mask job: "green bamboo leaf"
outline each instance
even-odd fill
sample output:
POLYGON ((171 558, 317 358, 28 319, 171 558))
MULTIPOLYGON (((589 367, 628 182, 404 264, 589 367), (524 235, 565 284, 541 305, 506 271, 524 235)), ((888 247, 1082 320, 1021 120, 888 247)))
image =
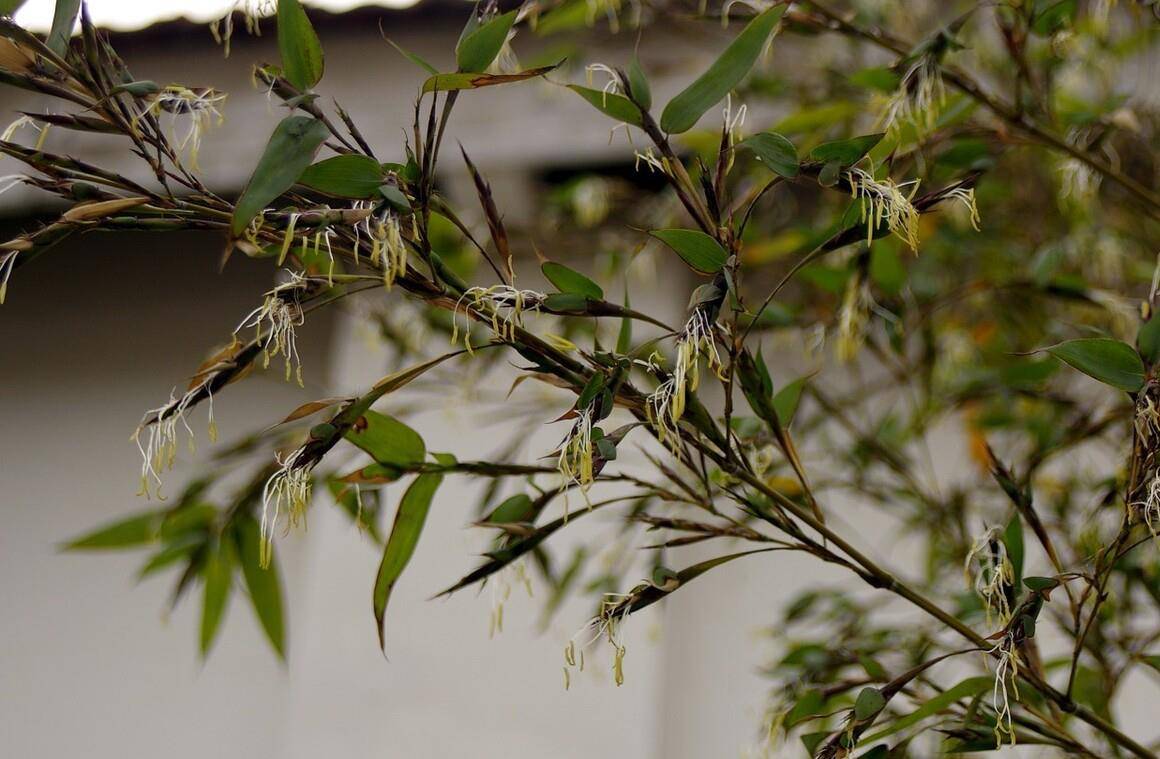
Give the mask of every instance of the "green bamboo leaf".
POLYGON ((385 649, 385 614, 393 587, 411 559, 423 528, 432 500, 443 478, 441 474, 431 473, 417 476, 404 494, 399 506, 391 532, 386 544, 373 591, 373 605, 381 649, 385 649))
POLYGON ((496 17, 470 32, 459 41, 456 50, 456 63, 460 72, 484 72, 496 57, 505 43, 518 14, 518 9, 496 17))
POLYGON ((1145 377, 1145 369, 1139 355, 1127 344, 1111 338, 1084 338, 1068 341, 1042 349, 1076 369, 1101 382, 1128 392, 1136 392, 1142 388, 1145 377))
POLYGON ((283 66, 283 73, 286 79, 299 90, 304 92, 314 87, 322 77, 324 72, 324 60, 323 51, 318 37, 299 0, 277 0, 277 38, 283 66))
POLYGON ((1148 364, 1154 364, 1160 356, 1160 319, 1154 314, 1138 330, 1136 342, 1139 353, 1148 364))
POLYGON ((825 164, 836 162, 842 167, 849 166, 857 162, 882 140, 884 133, 876 133, 848 139, 823 143, 812 149, 809 155, 811 160, 825 164))
POLYGON ((854 717, 858 720, 866 720, 878 714, 886 706, 886 701, 882 693, 877 688, 871 687, 865 687, 859 693, 856 699, 854 709, 854 717))
MULTIPOLYGON (((616 350, 617 354, 627 355, 631 348, 633 329, 632 319, 627 315, 622 318, 617 337, 616 350)), ((630 302, 627 284, 624 289, 624 307, 626 310, 630 308, 630 302)))
MULTIPOLYGON (((933 715, 946 709, 960 699, 972 697, 989 689, 993 684, 993 679, 989 677, 973 677, 962 681, 924 703, 921 707, 891 723, 882 730, 863 739, 860 744, 869 744, 910 727, 933 715)), ((994 741, 990 744, 994 749, 994 741)))
POLYGON ((561 63, 529 69, 509 74, 491 74, 466 72, 444 73, 433 75, 426 80, 422 88, 423 93, 466 90, 517 82, 541 76, 557 68, 561 63))
POLYGON ((49 34, 46 41, 47 46, 58 55, 63 57, 68 49, 68 46, 76 24, 76 20, 81 6, 81 0, 56 0, 53 19, 49 34))
POLYGON ((199 642, 201 657, 205 658, 211 649, 227 606, 231 589, 232 571, 232 560, 227 543, 219 543, 209 554, 202 569, 203 581, 203 600, 199 642))
POLYGON ((701 231, 685 229, 652 230, 650 234, 663 242, 679 254, 684 261, 694 269, 705 274, 715 273, 723 268, 728 258, 728 254, 718 241, 701 231))
POLYGON ((629 89, 633 99, 646 111, 650 109, 652 104, 651 89, 638 57, 634 54, 628 67, 627 74, 629 89))
POLYGON ((541 269, 545 277, 562 293, 572 293, 582 295, 597 300, 604 300, 604 293, 601 287, 586 276, 564 265, 549 261, 542 264, 541 269))
POLYGON ((144 545, 152 542, 156 539, 162 516, 157 511, 147 511, 110 523, 91 532, 74 539, 61 546, 62 550, 72 551, 79 550, 97 550, 120 549, 144 545))
POLYGON ((577 85, 567 85, 567 87, 603 113, 617 121, 634 126, 641 127, 644 122, 639 108, 630 100, 622 95, 577 85))
POLYGON ((0 0, 0 15, 13 16, 26 1, 27 0, 0 0))
POLYGON ((439 75, 438 69, 433 66, 421 57, 405 49, 391 39, 386 40, 398 52, 413 63, 431 75, 439 75))
POLYGON ((1022 579, 1025 552, 1022 523, 1019 513, 1015 512, 1004 531, 1003 540, 1006 551, 1013 568, 1013 583, 1016 588, 1020 586, 1022 579))
POLYGON ((346 439, 370 455, 379 463, 386 465, 405 466, 423 463, 426 455, 425 443, 420 435, 410 427, 393 417, 373 411, 367 410, 362 416, 361 420, 345 435, 346 439))
POLYGON ((799 164, 797 151, 793 143, 783 136, 773 132, 764 132, 753 135, 742 141, 739 146, 750 149, 759 160, 778 175, 789 178, 795 177, 799 170, 799 164))
POLYGON ((306 168, 298 179, 297 183, 331 196, 353 199, 365 199, 374 197, 386 178, 386 173, 378 162, 371 157, 354 154, 348 154, 332 157, 311 165, 306 168))
POLYGON ((1027 588, 1033 591, 1046 591, 1060 586, 1060 580, 1054 577, 1045 577, 1033 576, 1024 578, 1023 583, 1027 588))
POLYGON ((235 237, 241 235, 254 217, 276 198, 291 188, 312 161, 315 154, 329 133, 324 124, 310 116, 288 116, 280 122, 271 136, 247 185, 236 204, 231 225, 231 232, 235 237))
POLYGON ((705 73, 667 104, 661 116, 660 125, 665 132, 672 134, 685 132, 692 128, 704 113, 725 97, 748 74, 785 10, 785 6, 777 6, 762 13, 752 20, 705 73))
POLYGON ((506 524, 530 521, 535 514, 534 503, 528 495, 520 493, 506 499, 498 505, 494 509, 487 517, 485 521, 492 523, 506 524))
POLYGON ((282 660, 286 658, 284 617, 281 584, 277 564, 272 554, 267 568, 261 568, 260 528, 258 522, 252 517, 247 515, 239 520, 236 533, 239 557, 244 578, 255 614, 275 651, 282 660))
POLYGON ((1160 655, 1143 655, 1140 660, 1158 672, 1160 672, 1160 655))
POLYGON ((772 404, 783 427, 788 428, 791 424, 798 408, 804 388, 813 375, 811 374, 799 378, 788 384, 775 394, 772 400, 772 404))

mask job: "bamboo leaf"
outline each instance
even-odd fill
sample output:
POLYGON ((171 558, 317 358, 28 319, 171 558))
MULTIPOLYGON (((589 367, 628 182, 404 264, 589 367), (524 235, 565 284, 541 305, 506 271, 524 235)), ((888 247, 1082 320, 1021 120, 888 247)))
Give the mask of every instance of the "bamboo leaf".
POLYGON ((484 72, 499 53, 518 15, 518 9, 496 17, 475 29, 462 38, 456 48, 456 63, 460 72, 484 72))
POLYGON ((586 276, 564 265, 549 261, 542 264, 541 269, 546 278, 563 293, 570 293, 582 295, 595 300, 604 300, 604 293, 601 287, 586 276))
POLYGON ((58 55, 63 57, 68 49, 69 43, 75 27, 77 18, 81 5, 81 0, 56 0, 55 9, 52 23, 46 43, 49 48, 58 55))
POLYGON ((398 52, 413 63, 431 75, 439 75, 438 69, 433 66, 421 57, 405 49, 392 40, 387 39, 387 42, 398 52))
POLYGON ((277 37, 285 78, 299 90, 304 92, 313 88, 324 75, 324 55, 319 39, 299 0, 277 0, 277 37))
POLYGON ((368 410, 346 435, 346 439, 370 455, 379 463, 386 465, 401 466, 420 464, 424 461, 426 454, 425 444, 421 436, 409 426, 391 416, 368 410))
POLYGON ((692 128, 704 113, 725 97, 748 74, 785 10, 785 6, 777 6, 762 13, 752 20, 707 71, 665 106, 659 125, 666 132, 672 134, 685 132, 692 128))
POLYGON ((1128 392, 1136 392, 1142 388, 1145 377, 1145 369, 1139 355, 1127 344, 1111 338, 1082 338, 1061 343, 1042 349, 1076 369, 1101 382, 1128 392))
POLYGON ((715 273, 723 268, 728 258, 727 252, 715 239, 701 231, 685 229, 652 230, 650 234, 663 242, 675 251, 690 266, 697 271, 707 274, 715 273))
POLYGON ((0 0, 0 15, 13 16, 25 2, 27 0, 0 0))
POLYGON ((878 732, 862 740, 861 744, 869 744, 910 727, 935 714, 944 710, 962 698, 968 698, 984 692, 992 686, 993 680, 988 677, 973 677, 962 681, 924 703, 921 707, 893 722, 878 732))
POLYGON ((878 714, 886 706, 886 701, 881 691, 873 687, 866 687, 861 690, 856 698, 854 709, 854 717, 858 720, 867 720, 878 714))
POLYGON ((799 378, 788 384, 776 393, 772 400, 772 404, 782 425, 787 428, 790 426, 797 411, 804 388, 813 375, 809 374, 799 378))
POLYGON ((311 165, 306 168, 298 179, 297 183, 331 196, 353 199, 365 199, 374 197, 387 177, 381 165, 373 158, 355 154, 347 154, 332 157, 311 165))
POLYGON ((70 551, 83 550, 99 550, 120 549, 144 545, 152 542, 156 539, 161 520, 159 512, 149 511, 110 523, 94 531, 76 538, 61 546, 62 550, 70 551))
POLYGON ((848 139, 823 143, 812 149, 809 155, 811 160, 825 164, 831 164, 836 163, 841 167, 849 166, 857 162, 882 140, 884 133, 877 133, 848 139))
POLYGON ((651 89, 645 73, 638 58, 635 54, 630 62, 627 72, 628 85, 633 99, 646 111, 650 109, 652 104, 651 89))
POLYGON ((275 651, 281 659, 286 660, 285 635, 282 590, 277 563, 272 554, 267 568, 263 569, 260 563, 260 527, 254 518, 247 515, 239 520, 236 534, 238 546, 238 554, 244 578, 255 614, 275 651))
POLYGON ((473 89, 522 81, 541 76, 557 68, 561 63, 535 68, 508 74, 494 74, 463 72, 437 74, 428 78, 421 89, 423 93, 450 91, 473 89))
POLYGON ((207 656, 215 640, 228 603, 232 577, 232 560, 227 543, 218 543, 216 547, 210 552, 202 569, 203 581, 203 600, 199 643, 202 659, 207 656))
POLYGON ((577 85, 567 85, 567 87, 603 113, 616 121, 639 127, 643 126, 643 117, 638 107, 628 98, 618 94, 594 89, 577 85))
POLYGON ((280 122, 271 136, 247 185, 236 204, 231 225, 231 232, 236 238, 244 231, 254 217, 276 198, 291 188, 312 161, 315 154, 328 135, 328 129, 319 121, 309 116, 288 116, 280 122))
POLYGON ((1003 540, 1006 551, 1013 568, 1013 584, 1017 588, 1021 585, 1023 572, 1025 552, 1022 523, 1019 513, 1015 512, 1004 531, 1003 540))
POLYGON ((791 141, 779 134, 772 132, 764 132, 753 135, 742 141, 739 146, 750 149, 758 159, 771 170, 782 177, 793 178, 798 174, 799 166, 797 150, 791 141))
POLYGON ((373 593, 373 605, 381 649, 385 650, 385 614, 393 587, 411 559, 423 528, 432 500, 443 478, 442 474, 432 473, 420 475, 409 486, 400 503, 391 532, 387 541, 379 568, 373 593))
POLYGON ((1139 353, 1148 364, 1154 364, 1160 356, 1160 319, 1154 313, 1138 330, 1136 342, 1139 353))

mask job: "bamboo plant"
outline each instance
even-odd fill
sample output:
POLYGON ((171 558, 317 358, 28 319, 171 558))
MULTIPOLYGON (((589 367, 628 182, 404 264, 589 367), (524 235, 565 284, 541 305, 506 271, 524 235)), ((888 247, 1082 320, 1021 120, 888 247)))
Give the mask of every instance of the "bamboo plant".
MULTIPOLYGON (((626 675, 625 623, 726 562, 746 561, 777 577, 779 556, 795 551, 845 572, 840 586, 803 585, 778 618, 761 750, 824 757, 923 757, 1037 744, 1049 755, 1157 757, 1145 725, 1120 725, 1112 705, 1130 672, 1160 672, 1160 320, 1154 319, 1160 270, 1152 260, 1160 222, 1155 142, 1160 113, 1145 67, 1156 52, 1156 5, 1125 0, 897 3, 528 0, 518 7, 485 2, 470 11, 455 49, 437 66, 395 46, 426 74, 403 138, 373 146, 341 105, 325 97, 323 44, 298 0, 244 4, 212 28, 226 48, 240 18, 252 33, 271 14, 281 60, 255 66, 254 80, 284 111, 240 194, 206 185, 197 167, 205 131, 232 129, 225 92, 132 73, 78 0, 58 0, 50 33, 40 36, 0 17, 0 83, 53 99, 53 109, 23 114, 0 137, 0 153, 26 167, 0 186, 27 185, 66 201, 67 210, 0 246, 0 299, 20 293, 21 271, 67 238, 97 232, 215 230, 227 277, 231 256, 258 258, 271 268, 272 285, 171 398, 145 413, 132 438, 141 451, 141 495, 149 507, 70 542, 71 550, 147 550, 142 574, 173 573, 172 604, 201 589, 201 652, 208 653, 233 590, 243 590, 277 654, 287 650, 276 544, 314 509, 338 506, 383 551, 371 602, 381 644, 387 645, 388 607, 448 476, 480 482, 484 497, 467 519, 491 541, 484 559, 442 592, 527 581, 548 589, 547 616, 569 595, 588 595, 595 611, 564 651, 565 683, 575 682, 592 647, 606 646, 615 683, 626 675), (544 214, 547 237, 512 228, 468 151, 443 144, 459 98, 484 98, 497 86, 565 88, 601 113, 635 157, 632 182, 593 173, 556 189, 544 214), (401 366, 356 396, 311 400, 250 435, 213 419, 213 400, 256 371, 303 383, 296 330, 319 310, 364 301, 401 366), (482 398, 495 412, 563 427, 556 449, 531 451, 518 443, 478 457, 428 450, 421 432, 391 414, 396 393, 464 364, 486 373, 518 372, 508 397, 482 398), (724 28, 726 43, 708 68, 680 72, 682 87, 668 103, 654 103, 647 62, 564 60, 523 67, 514 55, 524 37, 579 38, 591 26, 606 34, 724 28), (918 569, 888 566, 834 508, 834 499, 854 500, 917 545, 918 569), (136 180, 52 147, 55 129, 114 135, 151 178, 136 180), (233 437, 199 460, 203 475, 163 493, 195 413, 233 437), (655 315, 638 309, 647 288, 632 270, 647 260, 684 267, 688 291, 655 315), (614 516, 617 562, 597 562, 601 544, 563 553, 556 538, 595 512, 614 516), (940 476, 930 446, 949 426, 965 443, 953 476, 940 476), (463 172, 477 193, 476 207, 457 207, 436 182, 439 172, 463 172), (613 250, 594 259, 572 255, 569 241, 601 236, 613 250), (771 64, 782 44, 818 51, 789 70, 771 64), (519 402, 526 379, 553 387, 550 405, 519 402), (406 308, 410 331, 390 320, 406 308)), ((443 383, 426 385, 437 401, 450 393, 443 383)))

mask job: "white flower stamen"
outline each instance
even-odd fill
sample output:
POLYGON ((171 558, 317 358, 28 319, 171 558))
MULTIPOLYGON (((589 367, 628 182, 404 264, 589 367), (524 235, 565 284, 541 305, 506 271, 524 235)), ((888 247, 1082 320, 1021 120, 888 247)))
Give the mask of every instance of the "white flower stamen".
POLYGON ((911 199, 917 190, 919 180, 897 183, 889 177, 876 181, 869 172, 859 168, 851 168, 845 173, 851 188, 851 197, 862 199, 861 220, 867 226, 867 245, 873 243, 874 231, 884 222, 890 231, 908 244, 912 251, 917 252, 918 241, 919 213, 911 203, 911 199), (910 187, 910 193, 905 195, 902 189, 910 187))
POLYGON ((302 375, 302 362, 296 346, 296 328, 304 324, 305 318, 299 299, 306 282, 305 275, 290 272, 290 280, 266 293, 263 303, 248 314, 234 330, 235 335, 242 330, 251 327, 256 330, 258 339, 262 339, 263 329, 266 333, 262 346, 264 362, 263 368, 268 368, 272 357, 282 354, 285 361, 285 378, 288 382, 293 375, 300 386, 304 386, 302 375))
POLYGON ((259 564, 264 568, 269 566, 272 553, 273 532, 283 510, 287 515, 287 531, 303 520, 311 498, 313 480, 311 474, 314 465, 298 461, 305 451, 303 447, 295 450, 284 458, 276 452, 275 459, 279 466, 278 470, 268 479, 263 489, 259 564))

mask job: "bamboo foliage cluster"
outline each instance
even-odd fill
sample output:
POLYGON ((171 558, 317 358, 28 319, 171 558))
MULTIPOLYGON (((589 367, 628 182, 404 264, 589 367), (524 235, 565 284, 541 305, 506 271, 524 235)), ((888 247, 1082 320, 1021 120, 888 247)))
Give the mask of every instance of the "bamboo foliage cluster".
MULTIPOLYGON (((442 593, 491 583, 500 588, 491 626, 503 629, 503 600, 514 584, 548 588, 547 616, 570 594, 590 594, 597 611, 565 648, 564 681, 574 683, 592 646, 607 642, 616 684, 626 677, 625 623, 720 565, 745 558, 777 577, 778 555, 793 551, 842 570, 850 580, 835 588, 804 587, 774 626, 782 656, 768 667, 772 683, 760 750, 803 745, 811 757, 899 757, 991 751, 1008 744, 1037 744, 1059 755, 1156 757, 1143 725, 1119 725, 1112 705, 1130 671, 1160 670, 1160 320, 1152 318, 1160 272, 1151 259, 1160 227, 1155 96, 1116 85, 1157 53, 1154 7, 1124 0, 939 4, 933 12, 909 13, 905 3, 693 3, 529 0, 505 11, 492 1, 471 10, 448 71, 397 48, 426 73, 402 144, 372 147, 347 111, 324 99, 324 46, 298 0, 240 8, 251 32, 272 12, 281 61, 255 67, 255 81, 286 109, 236 199, 205 185, 196 168, 205 131, 231 128, 224 92, 132 74, 78 0, 59 0, 51 33, 42 37, 0 17, 0 82, 54 99, 59 109, 22 115, 0 138, 0 153, 28 168, 0 185, 26 184, 69 202, 60 217, 0 245, 0 302, 25 268, 67 238, 89 232, 217 230, 225 253, 268 261, 279 277, 180 393, 145 414, 134 436, 142 454, 141 491, 155 506, 74 540, 70 549, 149 549, 142 576, 174 571, 173 603, 202 588, 201 651, 209 652, 234 588, 243 587, 276 652, 287 651, 276 543, 328 494, 383 551, 371 601, 381 645, 389 643, 388 607, 446 477, 465 476, 485 485, 475 522, 492 540, 483 561, 442 593), (435 183, 457 100, 539 81, 570 90, 632 139, 637 174, 665 185, 656 204, 619 202, 644 191, 594 175, 556 193, 567 231, 605 230, 621 246, 593 279, 545 247, 539 287, 517 276, 519 251, 532 245, 508 229, 485 176, 461 149, 479 208, 456 209, 435 183), (204 475, 165 498, 165 480, 203 407, 215 443, 214 397, 270 364, 288 381, 303 384, 296 330, 318 310, 357 299, 418 315, 411 335, 375 318, 407 364, 358 395, 307 402, 267 429, 216 449, 204 475), (495 409, 564 424, 555 451, 504 450, 475 460, 429 450, 420 432, 388 413, 394 393, 464 362, 495 373, 518 361, 520 377, 495 409), (649 31, 660 25, 725 24, 729 43, 666 104, 656 103, 643 61, 590 62, 581 85, 573 60, 522 67, 512 52, 523 35, 571 36, 590 26, 649 31), (833 504, 850 498, 918 541, 924 566, 913 578, 878 561, 833 504), (631 305, 646 300, 630 275, 634 255, 684 263, 692 286, 678 325, 631 305), (53 150, 51 129, 116 135, 153 178, 142 182, 53 150), (594 511, 615 513, 618 545, 647 532, 661 537, 600 566, 595 545, 562 558, 554 538, 594 511), (823 72, 777 70, 768 59, 784 41, 826 49, 836 36, 850 52, 823 72), (969 442, 955 469, 985 477, 940 478, 928 459, 950 422, 969 442), (564 408, 517 410, 516 386, 530 377, 558 389, 564 408), (764 101, 788 106, 781 123, 753 129, 764 101), (876 613, 887 598, 914 615, 906 626, 876 613), (363 453, 357 469, 338 468, 334 450, 363 453), (717 546, 710 559, 689 561, 686 545, 717 546), (247 484, 231 491, 219 480, 239 470, 247 484), (793 355, 819 368, 795 377, 793 355), (406 483, 396 503, 385 502, 390 483, 406 483)), ((233 12, 213 28, 225 46, 237 25, 233 12)))

